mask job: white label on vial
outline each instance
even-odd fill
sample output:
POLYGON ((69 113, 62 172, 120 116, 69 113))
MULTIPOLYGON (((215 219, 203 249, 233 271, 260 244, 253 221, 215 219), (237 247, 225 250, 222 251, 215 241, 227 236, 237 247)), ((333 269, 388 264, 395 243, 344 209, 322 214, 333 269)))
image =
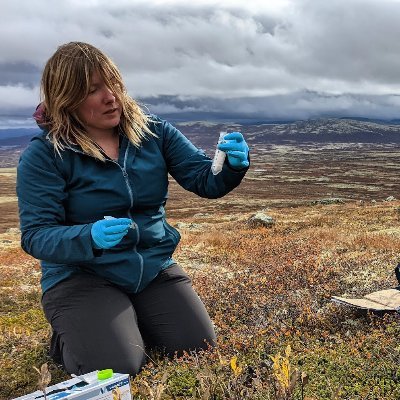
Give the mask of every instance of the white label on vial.
MULTIPOLYGON (((213 174, 216 175, 221 172, 226 156, 226 153, 216 148, 215 154, 213 160, 211 168, 213 174)), ((218 144, 222 142, 224 137, 227 133, 228 132, 220 132, 218 143, 218 144)))

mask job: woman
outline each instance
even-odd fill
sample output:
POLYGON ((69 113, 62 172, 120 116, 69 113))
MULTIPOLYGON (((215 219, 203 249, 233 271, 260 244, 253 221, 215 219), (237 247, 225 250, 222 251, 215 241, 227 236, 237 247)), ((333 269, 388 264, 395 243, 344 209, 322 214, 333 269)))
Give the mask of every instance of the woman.
POLYGON ((80 374, 106 368, 135 375, 144 363, 146 349, 160 349, 169 355, 214 346, 216 338, 211 321, 201 301, 193 289, 189 278, 171 257, 180 239, 179 232, 166 222, 164 207, 167 199, 168 173, 184 188, 203 197, 216 198, 223 196, 239 184, 249 166, 248 146, 239 132, 228 134, 219 148, 229 154, 222 170, 217 176, 210 172, 211 160, 170 124, 154 116, 146 115, 126 91, 120 73, 114 63, 98 49, 86 43, 72 42, 59 47, 44 68, 41 85, 43 101, 34 116, 44 132, 34 137, 21 157, 17 177, 17 191, 19 203, 22 249, 41 261, 42 271, 41 285, 43 293, 42 302, 45 315, 53 329, 51 355, 57 362, 61 362, 68 373, 80 374))

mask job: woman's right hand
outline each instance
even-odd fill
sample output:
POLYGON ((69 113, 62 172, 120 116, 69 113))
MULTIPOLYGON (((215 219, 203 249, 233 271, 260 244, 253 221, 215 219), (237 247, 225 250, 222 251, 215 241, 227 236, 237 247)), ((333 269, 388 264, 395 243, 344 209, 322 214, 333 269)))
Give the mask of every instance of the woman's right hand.
POLYGON ((91 232, 92 240, 95 248, 100 249, 108 249, 117 245, 128 232, 130 226, 132 222, 129 218, 115 218, 111 219, 103 219, 96 222, 92 225, 91 232))

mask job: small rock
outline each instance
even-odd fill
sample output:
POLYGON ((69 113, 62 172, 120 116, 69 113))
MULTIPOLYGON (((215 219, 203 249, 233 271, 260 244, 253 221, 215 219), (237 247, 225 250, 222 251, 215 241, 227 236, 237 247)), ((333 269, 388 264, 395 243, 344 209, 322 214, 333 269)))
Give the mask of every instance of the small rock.
POLYGON ((200 224, 195 223, 191 223, 177 222, 175 225, 176 228, 179 229, 185 229, 192 230, 201 229, 202 225, 200 224))
POLYGON ((275 221, 273 217, 267 215, 261 212, 258 212, 249 219, 248 222, 249 225, 254 227, 258 226, 271 227, 275 225, 275 221))
POLYGON ((396 198, 394 196, 390 196, 386 198, 385 201, 388 202, 396 201, 396 198))

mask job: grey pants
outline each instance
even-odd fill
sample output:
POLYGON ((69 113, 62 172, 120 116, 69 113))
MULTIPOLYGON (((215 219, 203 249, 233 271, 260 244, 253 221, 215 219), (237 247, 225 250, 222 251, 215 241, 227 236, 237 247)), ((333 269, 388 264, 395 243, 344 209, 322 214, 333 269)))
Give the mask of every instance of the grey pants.
POLYGON ((102 278, 91 274, 79 274, 66 279, 44 293, 42 303, 45 315, 52 327, 53 333, 50 353, 55 361, 62 364, 68 373, 81 374, 100 369, 112 368, 116 372, 121 372, 136 375, 146 360, 146 352, 151 349, 158 349, 168 355, 206 348, 215 345, 216 339, 212 323, 203 304, 193 289, 189 278, 179 265, 175 264, 162 272, 139 294, 128 294, 102 278))

